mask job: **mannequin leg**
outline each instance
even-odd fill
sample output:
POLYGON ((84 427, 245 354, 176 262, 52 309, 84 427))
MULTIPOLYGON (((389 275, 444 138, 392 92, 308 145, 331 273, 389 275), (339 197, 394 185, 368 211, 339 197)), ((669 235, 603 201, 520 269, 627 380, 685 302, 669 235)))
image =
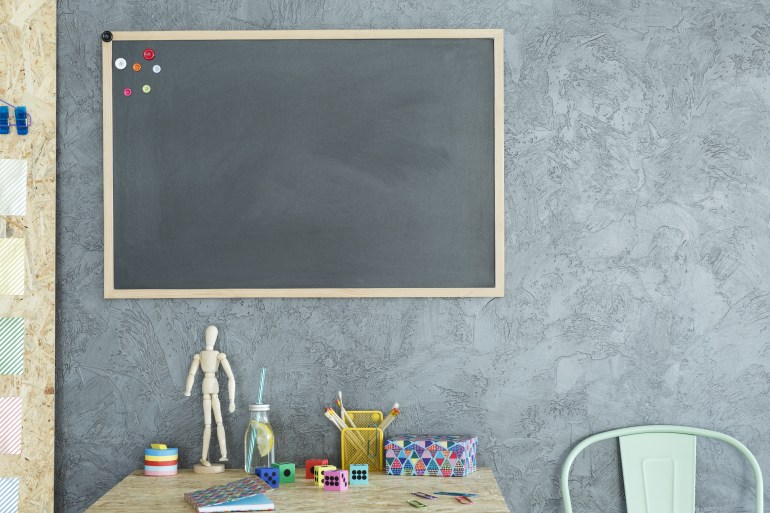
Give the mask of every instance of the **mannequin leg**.
MULTIPOLYGON (((211 417, 212 403, 211 394, 203 394, 204 429, 203 438, 202 455, 200 463, 205 466, 209 466, 211 465, 208 459, 208 454, 211 435, 211 417)), ((219 404, 217 399, 217 405, 219 404)))
POLYGON ((222 422, 222 418, 220 402, 217 394, 212 394, 212 404, 215 420, 217 424, 217 433, 218 441, 221 453, 220 462, 228 461, 227 454, 225 430, 222 422))

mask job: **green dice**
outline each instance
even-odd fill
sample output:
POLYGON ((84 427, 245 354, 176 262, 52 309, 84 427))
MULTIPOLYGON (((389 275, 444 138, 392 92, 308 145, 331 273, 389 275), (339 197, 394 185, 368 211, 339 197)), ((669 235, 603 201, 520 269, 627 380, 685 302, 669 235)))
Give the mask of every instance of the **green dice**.
POLYGON ((296 467, 294 463, 280 462, 275 462, 271 466, 278 469, 279 477, 281 484, 286 483, 295 483, 295 475, 296 467))

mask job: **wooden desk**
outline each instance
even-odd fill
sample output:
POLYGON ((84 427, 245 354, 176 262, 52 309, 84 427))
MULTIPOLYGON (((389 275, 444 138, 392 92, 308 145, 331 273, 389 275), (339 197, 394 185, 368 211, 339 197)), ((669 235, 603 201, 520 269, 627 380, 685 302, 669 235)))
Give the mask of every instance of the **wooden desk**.
MULTIPOLYGON (((390 512, 394 511, 413 512, 421 511, 407 504, 405 500, 416 499, 429 506, 427 512, 509 513, 491 470, 487 468, 479 468, 477 472, 465 478, 387 476, 379 473, 370 475, 369 486, 352 487, 346 492, 326 492, 304 478, 304 469, 297 468, 303 472, 296 483, 283 485, 278 489, 267 492, 279 512, 390 512), (438 490, 477 493, 473 505, 462 505, 451 497, 440 497, 435 500, 418 499, 409 492, 420 491, 430 493, 438 490)), ((183 493, 233 481, 246 476, 244 472, 230 469, 223 474, 200 475, 188 470, 181 470, 176 477, 145 477, 140 470, 129 475, 100 499, 87 511, 91 513, 128 513, 137 512, 190 513, 194 511, 184 500, 183 493)))

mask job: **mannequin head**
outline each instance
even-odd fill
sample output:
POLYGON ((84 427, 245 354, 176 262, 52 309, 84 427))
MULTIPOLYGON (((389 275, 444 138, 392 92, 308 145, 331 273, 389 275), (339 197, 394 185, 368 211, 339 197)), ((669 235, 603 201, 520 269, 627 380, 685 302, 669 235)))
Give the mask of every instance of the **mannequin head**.
POLYGON ((211 325, 206 328, 205 333, 205 342, 206 350, 213 350, 218 334, 218 330, 216 326, 211 325))

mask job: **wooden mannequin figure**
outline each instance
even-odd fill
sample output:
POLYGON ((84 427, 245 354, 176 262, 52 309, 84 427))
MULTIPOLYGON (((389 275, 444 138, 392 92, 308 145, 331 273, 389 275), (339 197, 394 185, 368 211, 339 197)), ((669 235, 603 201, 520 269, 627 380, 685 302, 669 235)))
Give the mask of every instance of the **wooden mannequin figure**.
POLYGON ((221 365, 228 378, 229 413, 235 412, 235 381, 233 373, 225 354, 213 349, 218 335, 218 329, 213 325, 207 327, 205 331, 205 350, 194 356, 187 379, 184 396, 190 397, 198 368, 201 367, 204 374, 202 389, 204 424, 202 455, 200 463, 195 465, 193 470, 197 473, 217 473, 224 472, 224 464, 211 464, 208 460, 208 454, 211 435, 211 415, 213 410, 214 416, 217 426, 217 436, 221 454, 219 462, 228 462, 225 431, 222 421, 222 414, 218 395, 219 385, 216 373, 221 365))

